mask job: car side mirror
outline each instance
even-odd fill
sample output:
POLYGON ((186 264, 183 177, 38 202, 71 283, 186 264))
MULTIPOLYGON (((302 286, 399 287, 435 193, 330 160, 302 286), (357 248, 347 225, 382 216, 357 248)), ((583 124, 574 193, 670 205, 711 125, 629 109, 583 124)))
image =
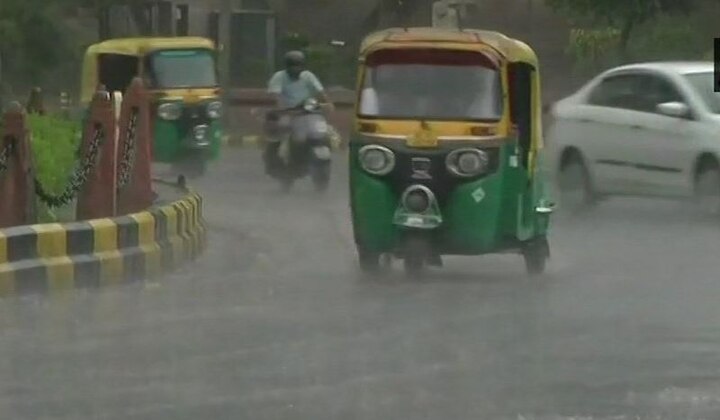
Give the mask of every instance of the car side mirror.
POLYGON ((679 118, 686 118, 690 116, 690 110, 689 106, 681 102, 668 102, 657 105, 657 110, 662 114, 670 117, 679 118))

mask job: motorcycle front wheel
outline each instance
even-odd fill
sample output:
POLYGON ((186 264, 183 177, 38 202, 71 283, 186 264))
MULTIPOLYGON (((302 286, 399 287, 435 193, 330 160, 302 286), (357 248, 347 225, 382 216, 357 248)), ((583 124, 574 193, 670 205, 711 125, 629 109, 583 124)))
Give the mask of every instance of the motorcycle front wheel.
POLYGON ((316 191, 321 192, 326 192, 329 187, 331 171, 331 166, 330 162, 318 162, 313 165, 311 171, 311 175, 312 181, 316 191))

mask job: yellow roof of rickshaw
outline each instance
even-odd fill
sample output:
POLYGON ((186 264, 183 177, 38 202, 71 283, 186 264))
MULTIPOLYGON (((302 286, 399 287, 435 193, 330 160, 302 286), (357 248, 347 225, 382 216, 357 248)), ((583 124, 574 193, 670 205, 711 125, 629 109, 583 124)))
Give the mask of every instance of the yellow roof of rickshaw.
POLYGON ((499 32, 474 29, 457 30, 429 27, 413 27, 409 28, 390 28, 372 33, 365 38, 361 45, 360 52, 361 56, 384 46, 408 44, 432 44, 445 45, 448 49, 462 45, 466 47, 473 44, 490 46, 496 50, 508 60, 525 62, 536 65, 538 60, 534 51, 526 44, 521 41, 509 37, 499 32))
POLYGON ((132 55, 133 56, 142 55, 148 52, 164 49, 195 48, 200 48, 215 49, 215 45, 213 41, 209 39, 200 37, 139 37, 137 38, 122 38, 107 40, 90 46, 86 51, 86 55, 107 54, 132 55))

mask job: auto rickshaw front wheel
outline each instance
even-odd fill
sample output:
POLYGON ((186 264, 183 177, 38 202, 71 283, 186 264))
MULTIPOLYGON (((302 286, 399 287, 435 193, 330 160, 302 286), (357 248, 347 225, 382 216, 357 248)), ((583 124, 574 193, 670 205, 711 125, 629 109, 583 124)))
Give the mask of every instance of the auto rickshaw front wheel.
POLYGON ((311 178, 316 191, 319 192, 326 192, 329 186, 331 174, 331 164, 328 162, 323 162, 321 163, 315 163, 311 169, 311 178))
POLYGON ((406 237, 403 252, 404 267, 406 275, 411 278, 420 278, 424 273, 429 254, 430 256, 428 239, 418 234, 411 234, 406 237))
POLYGON ((534 239, 525 244, 522 250, 522 254, 524 259, 527 272, 530 276, 538 276, 545 273, 550 254, 549 242, 546 237, 542 236, 534 239))

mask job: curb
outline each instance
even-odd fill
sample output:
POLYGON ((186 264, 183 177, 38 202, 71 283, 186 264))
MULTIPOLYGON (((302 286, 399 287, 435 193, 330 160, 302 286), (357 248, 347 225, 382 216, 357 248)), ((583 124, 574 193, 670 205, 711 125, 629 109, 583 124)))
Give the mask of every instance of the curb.
POLYGON ((153 278, 172 271, 184 263, 195 259, 204 251, 206 244, 206 230, 202 212, 202 197, 191 191, 185 198, 165 206, 134 214, 120 217, 62 224, 43 224, 0 229, 0 297, 18 294, 59 291, 81 288, 94 288, 111 285, 135 282, 153 278))

